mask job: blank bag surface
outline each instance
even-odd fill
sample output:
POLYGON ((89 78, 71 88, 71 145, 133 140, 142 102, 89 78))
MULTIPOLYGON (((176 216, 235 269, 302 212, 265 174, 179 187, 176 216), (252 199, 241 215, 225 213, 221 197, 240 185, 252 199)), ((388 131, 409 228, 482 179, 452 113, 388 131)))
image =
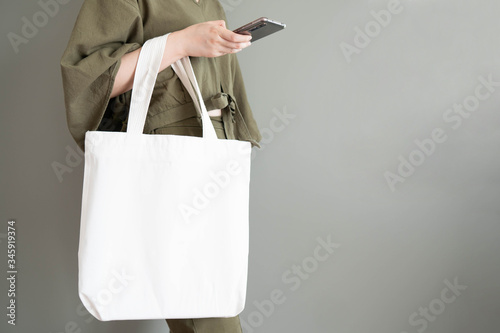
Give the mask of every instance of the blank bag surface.
POLYGON ((241 312, 245 305, 248 262, 248 229, 251 143, 245 141, 218 139, 205 107, 189 58, 178 60, 172 67, 192 97, 202 118, 203 137, 154 134, 143 134, 145 119, 159 67, 169 34, 147 40, 141 51, 134 79, 127 132, 87 131, 85 139, 85 160, 78 260, 78 282, 79 296, 87 310, 100 321, 116 320, 221 317, 233 317, 241 312))

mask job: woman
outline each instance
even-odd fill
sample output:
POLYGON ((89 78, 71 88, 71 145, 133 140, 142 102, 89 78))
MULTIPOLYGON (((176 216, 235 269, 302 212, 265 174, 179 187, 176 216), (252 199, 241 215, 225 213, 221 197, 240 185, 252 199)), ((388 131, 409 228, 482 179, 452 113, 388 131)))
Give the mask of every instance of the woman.
MULTIPOLYGON (((148 112, 144 132, 150 134, 169 134, 201 136, 201 120, 188 93, 170 66, 175 61, 185 56, 190 57, 206 105, 219 138, 250 141, 253 146, 258 146, 261 136, 247 99, 238 60, 235 54, 250 45, 250 37, 234 33, 226 28, 223 8, 217 0, 85 0, 79 14, 61 61, 61 67, 68 125, 70 132, 80 148, 84 150, 85 131, 93 130, 125 131, 136 64, 141 47, 147 40, 170 32, 148 112)), ((172 333, 196 332, 201 333, 234 333, 242 331, 238 316, 229 318, 167 319, 172 333)))

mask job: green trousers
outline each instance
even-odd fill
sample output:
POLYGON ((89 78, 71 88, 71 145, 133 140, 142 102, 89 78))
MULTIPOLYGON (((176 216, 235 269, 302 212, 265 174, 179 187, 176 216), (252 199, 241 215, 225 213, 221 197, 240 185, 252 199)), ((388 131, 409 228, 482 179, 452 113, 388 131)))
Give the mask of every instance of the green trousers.
MULTIPOLYGON (((239 316, 226 318, 205 318, 183 319, 165 319, 168 325, 171 333, 242 333, 242 329, 240 323, 239 316)), ((154 134, 167 134, 180 135, 201 136, 202 130, 198 121, 196 118, 189 118, 166 126, 155 130, 154 134)), ((227 139, 224 122, 223 121, 222 116, 215 116, 210 117, 218 138, 221 139, 227 139)))

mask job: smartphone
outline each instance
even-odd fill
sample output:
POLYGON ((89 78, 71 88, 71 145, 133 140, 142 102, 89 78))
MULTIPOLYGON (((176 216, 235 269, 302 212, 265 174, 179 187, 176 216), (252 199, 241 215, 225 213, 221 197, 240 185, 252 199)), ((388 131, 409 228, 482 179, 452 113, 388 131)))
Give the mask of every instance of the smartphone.
POLYGON ((251 35, 252 37, 251 41, 252 43, 260 39, 278 31, 283 30, 286 26, 285 24, 275 21, 269 19, 265 17, 262 17, 234 30, 233 32, 246 35, 251 35))

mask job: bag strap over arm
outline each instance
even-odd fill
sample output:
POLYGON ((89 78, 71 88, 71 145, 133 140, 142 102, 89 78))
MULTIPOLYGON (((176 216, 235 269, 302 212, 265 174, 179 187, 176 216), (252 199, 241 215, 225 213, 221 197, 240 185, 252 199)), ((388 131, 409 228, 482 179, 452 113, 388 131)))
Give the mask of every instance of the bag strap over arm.
MULTIPOLYGON (((134 78, 129 115, 127 127, 127 133, 139 134, 143 133, 146 118, 153 91, 169 34, 167 34, 147 40, 141 48, 134 78)), ((217 139, 216 133, 205 106, 189 57, 185 57, 172 64, 172 68, 188 91, 196 108, 201 115, 202 119, 203 133, 203 138, 217 139)))

